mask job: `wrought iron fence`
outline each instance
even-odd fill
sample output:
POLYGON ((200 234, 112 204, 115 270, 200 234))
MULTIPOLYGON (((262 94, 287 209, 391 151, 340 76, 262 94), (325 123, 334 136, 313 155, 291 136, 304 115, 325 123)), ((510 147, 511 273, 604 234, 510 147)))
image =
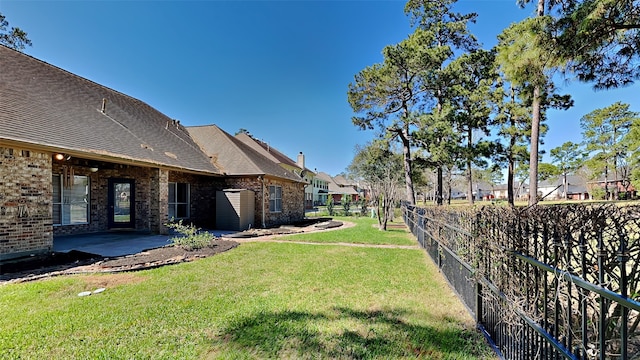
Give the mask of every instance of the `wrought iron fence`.
POLYGON ((640 359, 640 241, 640 206, 620 207, 612 204, 545 206, 523 209, 493 206, 455 210, 436 207, 418 208, 404 204, 402 208, 404 221, 459 295, 479 325, 503 357, 509 359, 640 359))

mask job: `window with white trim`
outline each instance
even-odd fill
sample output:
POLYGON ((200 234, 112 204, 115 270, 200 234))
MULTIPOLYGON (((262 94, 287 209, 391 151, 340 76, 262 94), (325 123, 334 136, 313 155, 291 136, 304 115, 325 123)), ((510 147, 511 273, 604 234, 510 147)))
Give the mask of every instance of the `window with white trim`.
POLYGON ((168 214, 169 219, 185 219, 190 217, 190 184, 186 183, 169 183, 168 214))
POLYGON ((270 186, 269 187, 269 208, 271 212, 281 212, 282 210, 282 187, 280 186, 276 186, 272 185, 270 186))
POLYGON ((70 176, 64 176, 57 174, 52 176, 53 190, 53 225, 66 225, 89 224, 89 177, 76 175, 70 176))

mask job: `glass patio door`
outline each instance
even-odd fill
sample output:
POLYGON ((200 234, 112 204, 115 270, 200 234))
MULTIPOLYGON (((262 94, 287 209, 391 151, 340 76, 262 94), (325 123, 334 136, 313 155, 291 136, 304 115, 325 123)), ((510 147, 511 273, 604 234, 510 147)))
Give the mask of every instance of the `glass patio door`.
POLYGON ((135 201, 134 197, 135 191, 134 187, 135 183, 133 179, 109 179, 109 228, 135 228, 135 201))

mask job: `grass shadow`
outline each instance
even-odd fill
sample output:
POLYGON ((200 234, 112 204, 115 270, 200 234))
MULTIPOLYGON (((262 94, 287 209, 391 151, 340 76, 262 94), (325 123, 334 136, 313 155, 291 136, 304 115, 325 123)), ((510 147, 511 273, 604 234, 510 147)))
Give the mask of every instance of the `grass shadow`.
POLYGON ((363 359, 386 358, 466 359, 494 358, 481 335, 476 331, 471 331, 444 321, 435 326, 439 327, 412 324, 404 320, 406 313, 402 310, 378 310, 364 311, 338 307, 326 312, 303 312, 295 311, 273 312, 263 312, 238 319, 221 331, 214 341, 215 354, 210 357, 229 358, 300 358, 363 359))

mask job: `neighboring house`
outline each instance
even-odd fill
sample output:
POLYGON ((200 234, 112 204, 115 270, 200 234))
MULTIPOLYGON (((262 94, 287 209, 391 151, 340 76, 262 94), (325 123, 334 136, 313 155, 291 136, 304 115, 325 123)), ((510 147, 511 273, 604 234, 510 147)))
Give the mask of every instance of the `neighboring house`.
MULTIPOLYGON (((166 222, 171 218, 184 219, 201 227, 216 228, 216 192, 231 187, 244 187, 243 175, 221 168, 225 161, 217 162, 199 147, 184 126, 141 101, 21 53, 0 45, 0 182, 0 260, 51 251, 55 236, 121 229, 141 230, 167 233, 166 222)), ((269 213, 255 212, 265 216, 265 226, 302 218, 303 183, 295 174, 278 176, 263 169, 265 188, 273 184, 274 195, 263 201, 269 213), (289 199, 300 204, 289 209, 289 199), (273 211, 272 202, 281 212, 273 211), (279 192, 276 184, 283 184, 279 192)))
POLYGON ((358 183, 352 180, 350 180, 341 175, 333 177, 334 182, 341 188, 342 194, 351 196, 351 201, 359 201, 362 196, 363 198, 364 191, 360 187, 358 183), (355 190, 355 195, 354 193, 355 190))
POLYGON ((326 205, 328 194, 329 181, 324 177, 317 173, 316 172, 314 177, 312 180, 313 202, 313 206, 322 206, 326 205))
POLYGON ((508 196, 508 188, 507 184, 498 184, 493 187, 492 192, 495 199, 507 200, 508 196))
MULTIPOLYGON (((454 188, 455 189, 451 189, 451 193, 450 196, 452 200, 455 200, 466 199, 467 197, 466 193, 454 188)), ((448 192, 445 197, 445 198, 449 196, 448 192)))
POLYGON ((573 200, 588 200, 590 197, 587 189, 585 180, 578 176, 568 174, 567 179, 566 190, 563 181, 563 177, 548 180, 538 183, 538 190, 540 195, 546 200, 551 200, 564 199, 565 191, 567 194, 567 198, 573 200))
POLYGON ((326 182, 328 186, 327 193, 329 199, 329 197, 333 200, 334 204, 341 204, 343 200, 346 196, 350 196, 352 201, 357 201, 359 198, 359 192, 355 188, 353 182, 347 180, 341 176, 332 177, 326 173, 322 172, 318 172, 316 176, 322 181, 326 182))
POLYGON ((494 190, 495 186, 488 183, 481 182, 479 183, 473 183, 472 187, 473 191, 472 195, 473 195, 474 200, 491 200, 495 197, 494 190))
POLYGON ((296 163, 302 170, 302 177, 305 184, 304 189, 304 194, 305 202, 304 200, 305 209, 313 209, 314 205, 314 189, 313 182, 315 178, 316 173, 310 170, 305 167, 305 157, 303 153, 299 152, 296 163))
MULTIPOLYGON (((618 199, 637 199, 637 190, 628 181, 624 181, 619 179, 615 180, 607 180, 606 184, 609 194, 617 192, 618 199)), ((598 187, 604 190, 605 186, 605 180, 598 180, 596 181, 590 181, 586 183, 586 187, 591 190, 598 187)))
POLYGON ((224 180, 226 187, 234 189, 238 188, 251 190, 255 195, 255 216, 254 227, 264 227, 302 220, 304 213, 303 201, 305 182, 298 174, 276 163, 238 138, 231 135, 214 125, 187 127, 188 132, 216 166, 225 175, 224 180))
MULTIPOLYGON (((494 198, 494 199, 507 200, 508 198, 508 184, 497 184, 499 185, 492 186, 490 191, 494 198)), ((523 200, 528 199, 528 184, 514 184, 516 185, 513 190, 515 200, 523 200)))

